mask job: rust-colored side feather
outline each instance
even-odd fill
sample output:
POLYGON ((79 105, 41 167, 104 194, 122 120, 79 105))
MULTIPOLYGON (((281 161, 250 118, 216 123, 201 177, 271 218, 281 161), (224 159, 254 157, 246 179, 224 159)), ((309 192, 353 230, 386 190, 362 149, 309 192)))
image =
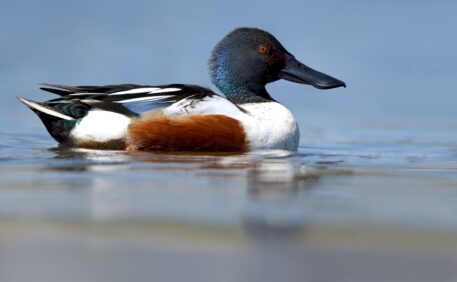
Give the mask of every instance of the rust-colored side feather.
POLYGON ((243 152, 247 150, 247 141, 245 132, 240 122, 227 116, 221 115, 196 115, 174 116, 157 115, 149 115, 133 120, 128 128, 127 141, 127 150, 175 151, 236 152, 243 152))

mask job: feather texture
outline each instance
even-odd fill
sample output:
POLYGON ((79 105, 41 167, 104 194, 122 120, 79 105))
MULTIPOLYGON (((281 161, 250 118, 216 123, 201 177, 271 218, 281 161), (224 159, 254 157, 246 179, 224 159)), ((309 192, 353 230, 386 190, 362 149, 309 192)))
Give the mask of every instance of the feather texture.
POLYGON ((176 151, 197 151, 220 152, 245 152, 248 148, 248 142, 246 138, 246 134, 241 124, 238 120, 222 115, 194 115, 174 116, 159 115, 155 116, 146 116, 138 119, 134 119, 128 128, 127 142, 128 150, 176 151))

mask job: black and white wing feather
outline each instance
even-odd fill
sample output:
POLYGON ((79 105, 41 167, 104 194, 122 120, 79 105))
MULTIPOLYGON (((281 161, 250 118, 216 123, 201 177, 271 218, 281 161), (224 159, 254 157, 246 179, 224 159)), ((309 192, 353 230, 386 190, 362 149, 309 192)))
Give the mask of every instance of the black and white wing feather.
POLYGON ((219 96, 210 90, 196 85, 178 84, 173 84, 156 86, 128 84, 97 86, 72 86, 57 84, 45 84, 40 89, 62 96, 59 98, 47 101, 46 104, 53 106, 57 104, 79 104, 114 112, 130 116, 137 116, 143 112, 155 109, 164 108, 183 100, 191 102, 201 100, 207 97, 219 96))

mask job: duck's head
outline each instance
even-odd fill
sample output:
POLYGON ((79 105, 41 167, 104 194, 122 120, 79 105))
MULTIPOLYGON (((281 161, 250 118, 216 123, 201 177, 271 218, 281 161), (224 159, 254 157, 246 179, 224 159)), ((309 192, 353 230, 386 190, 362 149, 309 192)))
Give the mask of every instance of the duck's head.
POLYGON ((217 44, 212 53, 209 63, 210 72, 213 83, 231 100, 238 103, 253 102, 272 99, 265 89, 265 85, 276 80, 283 79, 302 84, 308 84, 320 89, 328 89, 345 86, 344 82, 325 74, 312 69, 298 61, 293 55, 288 52, 274 36, 267 32, 256 28, 238 28, 227 35, 217 44))

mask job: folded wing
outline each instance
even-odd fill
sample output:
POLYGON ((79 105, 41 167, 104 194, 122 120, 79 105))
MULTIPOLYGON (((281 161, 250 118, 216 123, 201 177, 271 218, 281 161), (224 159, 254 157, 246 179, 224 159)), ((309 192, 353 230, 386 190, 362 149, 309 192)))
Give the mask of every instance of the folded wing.
POLYGON ((60 98, 47 101, 46 104, 52 107, 58 104, 64 104, 68 103, 77 104, 83 104, 91 107, 123 114, 127 116, 137 116, 144 112, 156 109, 165 108, 175 103, 185 100, 189 102, 202 100, 207 97, 219 96, 210 90, 196 85, 178 84, 161 85, 156 86, 128 84, 97 86, 72 86, 57 84, 44 84, 41 89, 61 96, 60 98))

